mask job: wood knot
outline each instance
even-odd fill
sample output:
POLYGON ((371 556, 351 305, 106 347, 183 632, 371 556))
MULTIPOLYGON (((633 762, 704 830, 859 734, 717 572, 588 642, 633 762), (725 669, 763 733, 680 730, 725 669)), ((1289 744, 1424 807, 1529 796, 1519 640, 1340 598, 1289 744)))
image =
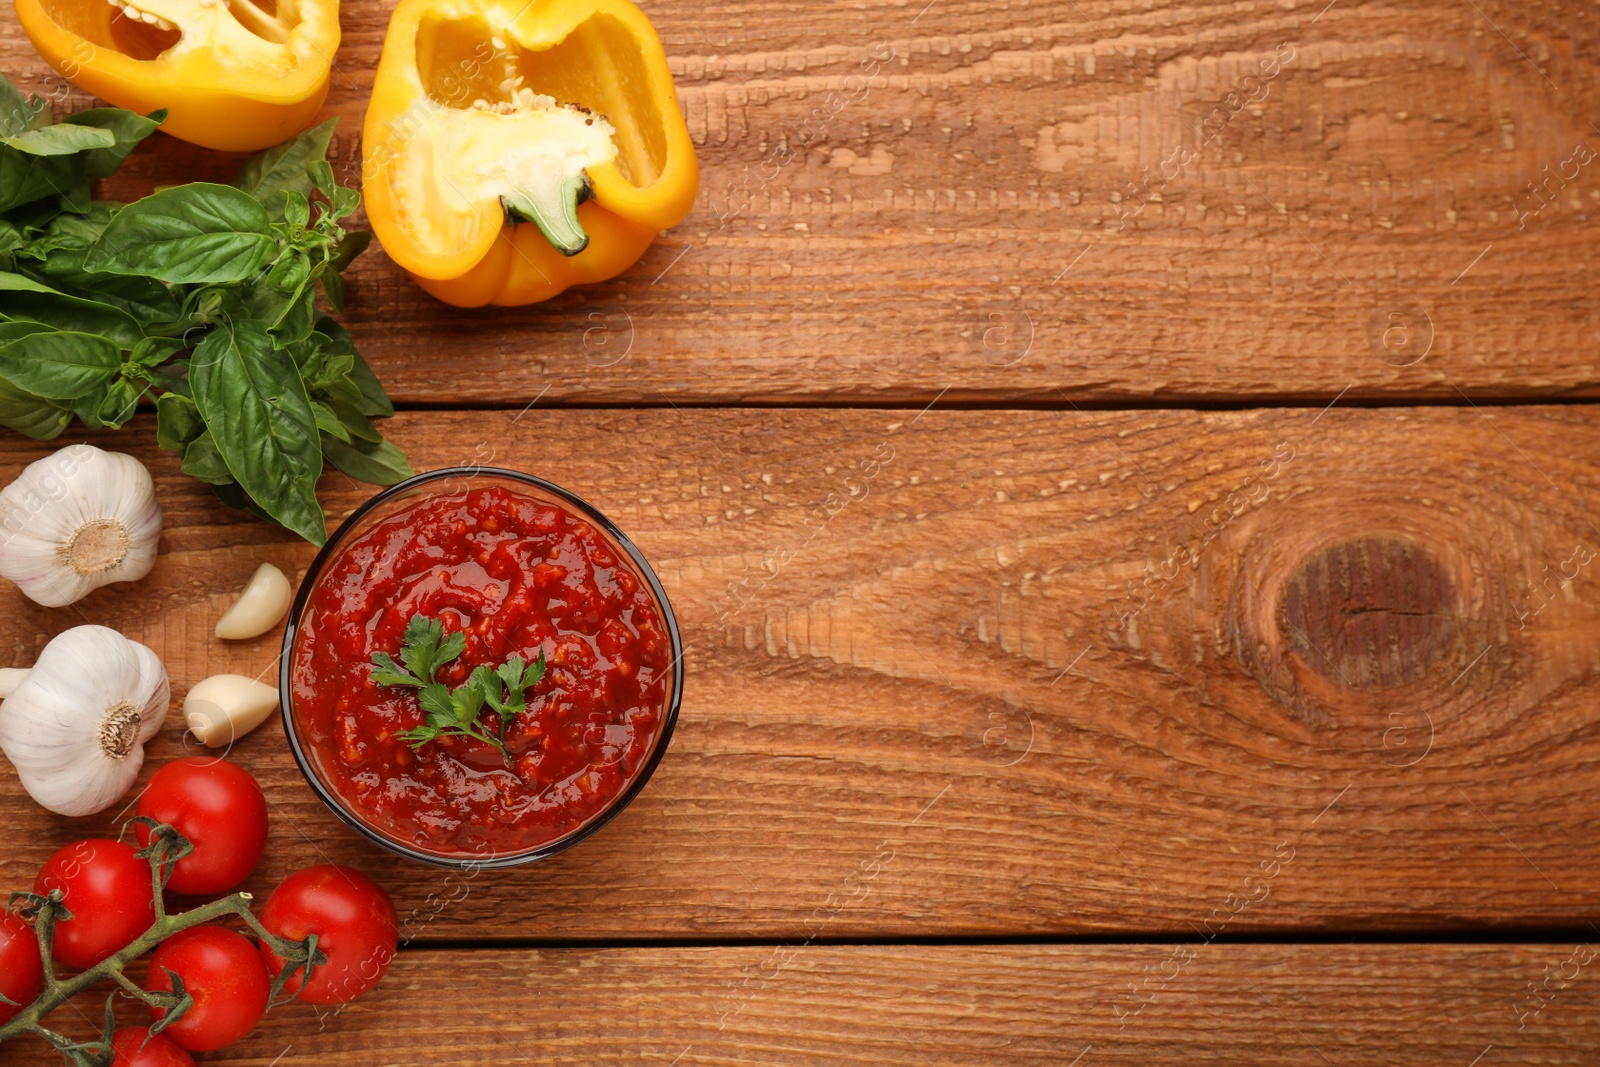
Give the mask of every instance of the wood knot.
POLYGON ((1280 639, 1284 648, 1331 682, 1347 687, 1396 686, 1419 681, 1450 648, 1457 632, 1452 609, 1457 597, 1447 568, 1425 548, 1410 539, 1379 534, 1341 541, 1325 547, 1303 561, 1282 589, 1277 612, 1280 639))

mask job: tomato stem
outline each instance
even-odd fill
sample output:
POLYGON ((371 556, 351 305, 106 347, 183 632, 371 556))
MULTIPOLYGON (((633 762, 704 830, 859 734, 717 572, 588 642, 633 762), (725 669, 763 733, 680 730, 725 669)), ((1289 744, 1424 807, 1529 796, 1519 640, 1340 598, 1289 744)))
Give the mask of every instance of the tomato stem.
POLYGON ((327 956, 317 949, 315 936, 298 942, 275 936, 262 925, 251 909, 251 894, 236 893, 184 912, 169 915, 162 904, 162 891, 171 872, 163 869, 193 849, 189 842, 170 827, 157 823, 151 832, 151 844, 140 852, 151 863, 156 920, 144 934, 102 962, 65 981, 55 976, 52 955, 56 922, 72 917, 58 888, 47 895, 15 894, 35 911, 34 926, 44 965, 45 985, 37 999, 0 1027, 0 1044, 28 1032, 41 1037, 67 1056, 69 1064, 81 1062, 73 1052, 96 1046, 79 1045, 41 1025, 43 1019, 69 1000, 100 982, 113 981, 146 1004, 169 1009, 166 1021, 170 1026, 193 1002, 187 995, 174 1002, 169 995, 142 990, 125 972, 127 966, 175 934, 231 916, 240 919, 265 944, 285 962, 285 972, 303 968, 307 981, 313 968, 326 962, 327 956))

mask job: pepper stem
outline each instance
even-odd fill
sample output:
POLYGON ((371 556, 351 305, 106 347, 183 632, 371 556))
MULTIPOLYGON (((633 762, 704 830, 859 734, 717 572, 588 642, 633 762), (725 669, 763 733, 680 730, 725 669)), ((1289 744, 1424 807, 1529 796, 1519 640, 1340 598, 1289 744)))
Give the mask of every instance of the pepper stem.
POLYGON ((557 182, 517 187, 501 198, 508 213, 515 219, 530 221, 536 225, 554 248, 564 256, 576 256, 588 246, 589 237, 577 218, 577 206, 591 195, 587 176, 581 170, 562 176, 557 182))

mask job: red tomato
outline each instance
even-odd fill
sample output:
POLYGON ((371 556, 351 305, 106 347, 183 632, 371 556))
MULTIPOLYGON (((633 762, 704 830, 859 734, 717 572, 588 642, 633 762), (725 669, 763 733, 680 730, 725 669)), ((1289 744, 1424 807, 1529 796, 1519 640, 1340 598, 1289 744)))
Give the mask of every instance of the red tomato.
POLYGON ((148 1033, 144 1027, 122 1027, 113 1033, 112 1046, 114 1056, 111 1067, 194 1067, 194 1061, 191 1055, 164 1033, 146 1040, 148 1033))
POLYGON ((43 969, 33 925, 17 915, 7 913, 0 916, 0 994, 16 1003, 16 1007, 0 1002, 0 1024, 7 1022, 35 999, 43 985, 43 969))
MULTIPOLYGON (((220 926, 200 926, 179 932, 160 944, 152 957, 145 989, 169 993, 175 988, 169 970, 181 977, 185 991, 195 999, 192 1007, 162 1032, 191 1052, 208 1052, 228 1047, 250 1033, 266 1010, 271 986, 255 946, 242 935, 220 926)), ((151 1007, 151 1016, 158 1021, 165 1015, 165 1009, 151 1007)))
MULTIPOLYGON (((172 892, 185 895, 204 895, 227 892, 245 880, 258 864, 266 845, 268 816, 264 795, 254 776, 236 765, 216 757, 189 757, 170 762, 156 772, 138 804, 137 815, 169 824, 194 844, 194 851, 176 864, 167 886, 172 892)), ((148 844, 151 832, 141 825, 136 828, 141 847, 148 844)))
MULTIPOLYGON (((328 962, 315 968, 308 984, 298 972, 284 988, 306 1002, 323 1005, 346 1003, 366 993, 379 982, 397 951, 398 917, 389 895, 363 874, 346 866, 322 865, 294 872, 272 893, 260 915, 260 921, 272 934, 299 942, 314 933, 318 936, 318 949, 327 955, 328 962)), ((277 976, 285 964, 265 943, 260 948, 270 974, 277 976)))
POLYGON ((89 839, 64 847, 48 860, 36 878, 34 892, 43 896, 58 888, 64 892, 64 902, 74 918, 57 923, 53 945, 54 957, 71 968, 88 969, 131 943, 149 929, 155 920, 150 864, 136 856, 132 846, 107 839, 89 839))

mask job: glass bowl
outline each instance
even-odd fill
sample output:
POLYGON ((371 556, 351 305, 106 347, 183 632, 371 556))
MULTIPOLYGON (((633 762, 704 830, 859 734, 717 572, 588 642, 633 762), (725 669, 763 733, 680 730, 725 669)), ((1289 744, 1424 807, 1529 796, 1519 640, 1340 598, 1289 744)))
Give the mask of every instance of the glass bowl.
POLYGON ((629 805, 647 783, 671 740, 682 699, 682 639, 671 605, 655 573, 633 543, 597 509, 569 491, 539 478, 514 470, 468 466, 426 472, 385 489, 354 511, 341 525, 314 559, 293 600, 284 637, 280 671, 280 699, 284 729, 297 765, 317 796, 340 818, 368 840, 397 855, 429 865, 458 869, 502 868, 534 862, 569 848, 597 831, 629 805), (349 543, 400 512, 430 497, 452 495, 488 486, 501 486, 586 520, 621 559, 629 560, 638 577, 646 584, 670 644, 671 659, 664 685, 668 696, 660 712, 655 738, 638 770, 619 793, 585 821, 549 842, 516 851, 483 853, 434 851, 401 837, 353 807, 326 779, 297 713, 294 696, 295 645, 305 613, 326 570, 349 543))

